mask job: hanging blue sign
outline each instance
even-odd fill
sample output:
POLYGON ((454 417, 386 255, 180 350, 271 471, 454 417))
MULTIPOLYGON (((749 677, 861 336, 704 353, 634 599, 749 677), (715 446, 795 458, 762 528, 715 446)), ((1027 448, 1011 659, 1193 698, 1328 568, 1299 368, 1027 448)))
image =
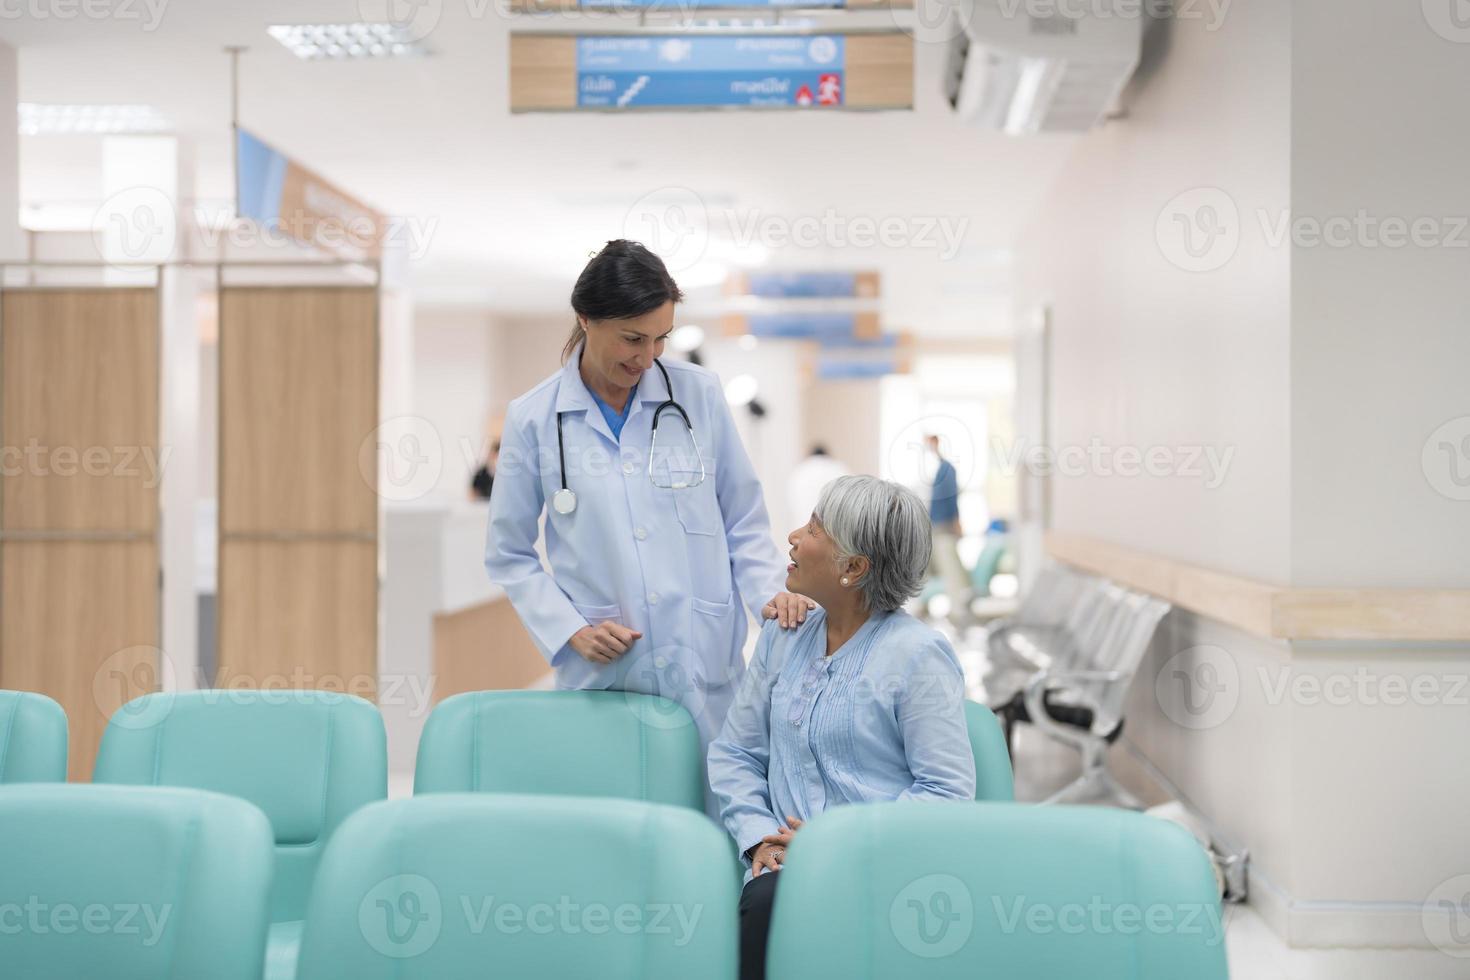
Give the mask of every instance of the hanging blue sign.
POLYGON ((857 296, 857 274, 849 272, 807 272, 801 273, 751 272, 746 274, 746 293, 752 296, 766 298, 844 298, 857 296))
POLYGON ((650 106, 714 107, 721 106, 839 106, 843 104, 844 37, 836 35, 658 36, 638 35, 618 36, 585 36, 577 39, 578 107, 632 108, 650 106))
POLYGON ((278 221, 280 217, 281 201, 289 161, 287 157, 247 131, 238 128, 236 150, 237 196, 237 215, 265 224, 278 221))
POLYGON ((857 317, 855 313, 831 312, 793 312, 754 313, 746 315, 745 320, 748 333, 758 337, 816 339, 826 343, 846 340, 853 337, 857 326, 857 317))
POLYGON ((877 378, 896 373, 902 373, 901 366, 896 359, 890 358, 875 360, 848 360, 832 358, 821 358, 816 365, 816 377, 822 380, 853 380, 877 378))
POLYGON ((669 10, 679 12, 691 9, 710 8, 742 9, 747 8, 840 8, 846 6, 845 0, 580 0, 578 6, 583 9, 616 8, 625 8, 655 10, 669 10))
POLYGON ((884 350, 896 348, 899 344, 900 336, 895 333, 884 333, 874 337, 848 336, 835 336, 822 338, 822 347, 830 349, 850 349, 866 351, 873 350, 884 350))

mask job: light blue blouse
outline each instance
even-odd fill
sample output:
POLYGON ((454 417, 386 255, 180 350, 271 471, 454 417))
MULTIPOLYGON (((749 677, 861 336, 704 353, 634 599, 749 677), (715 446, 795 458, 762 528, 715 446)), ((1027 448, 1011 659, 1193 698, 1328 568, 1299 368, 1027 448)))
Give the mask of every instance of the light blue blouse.
POLYGON ((793 816, 804 821, 830 807, 848 803, 902 799, 974 799, 975 773, 965 717, 963 674, 953 649, 942 635, 903 612, 875 613, 832 657, 826 657, 826 619, 819 609, 798 630, 782 630, 775 621, 766 621, 754 655, 718 738, 709 746, 709 779, 721 806, 721 817, 742 854, 793 816))

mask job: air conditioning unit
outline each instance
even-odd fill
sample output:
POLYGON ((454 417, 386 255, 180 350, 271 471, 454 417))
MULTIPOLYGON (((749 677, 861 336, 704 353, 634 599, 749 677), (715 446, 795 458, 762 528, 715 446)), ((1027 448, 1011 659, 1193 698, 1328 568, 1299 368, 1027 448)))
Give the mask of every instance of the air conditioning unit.
POLYGON ((944 93, 957 115, 968 121, 1016 136, 1042 132, 1081 132, 1099 125, 1138 66, 1149 5, 1126 0, 962 0, 958 13, 964 24, 950 43, 944 93))

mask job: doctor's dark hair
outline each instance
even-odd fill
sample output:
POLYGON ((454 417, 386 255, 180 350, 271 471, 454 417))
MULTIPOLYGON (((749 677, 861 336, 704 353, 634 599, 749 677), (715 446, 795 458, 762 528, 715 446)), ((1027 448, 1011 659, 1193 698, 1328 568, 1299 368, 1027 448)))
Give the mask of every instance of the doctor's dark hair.
MULTIPOLYGON (((644 315, 670 301, 678 303, 685 297, 660 258, 640 243, 624 239, 610 240, 587 264, 579 276, 571 294, 571 305, 575 313, 589 321, 632 318, 644 315)), ((583 337, 579 321, 575 325, 562 353, 563 363, 569 358, 583 337)))

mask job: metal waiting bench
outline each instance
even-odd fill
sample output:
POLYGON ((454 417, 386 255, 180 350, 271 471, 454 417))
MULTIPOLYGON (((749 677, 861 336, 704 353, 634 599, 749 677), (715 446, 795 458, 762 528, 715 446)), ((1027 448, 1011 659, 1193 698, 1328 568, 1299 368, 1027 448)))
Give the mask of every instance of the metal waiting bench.
POLYGON ((1106 766, 1106 749, 1121 734, 1123 701, 1160 622, 1171 608, 1168 602, 1059 565, 1051 565, 1043 571, 1015 616, 993 627, 987 638, 991 668, 985 679, 988 703, 1004 723, 1009 747, 1017 722, 1029 722, 1052 738, 1077 749, 1082 758, 1082 774, 1044 803, 1112 802, 1139 809, 1143 804, 1113 779, 1106 766))

